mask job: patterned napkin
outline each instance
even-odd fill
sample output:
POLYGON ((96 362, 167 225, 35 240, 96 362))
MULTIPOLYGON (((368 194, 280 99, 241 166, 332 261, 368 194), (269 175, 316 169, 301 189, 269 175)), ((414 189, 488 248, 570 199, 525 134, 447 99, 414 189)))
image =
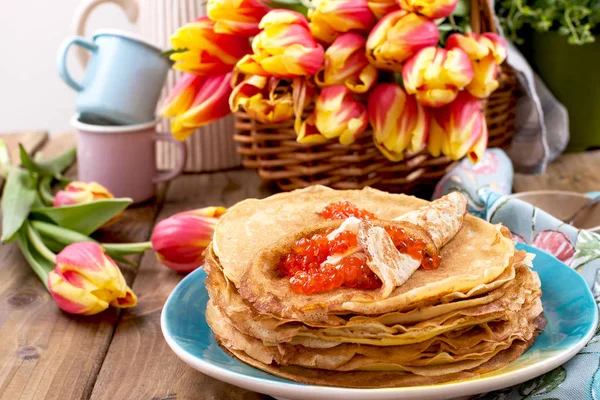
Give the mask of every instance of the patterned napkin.
MULTIPOLYGON (((510 161, 501 149, 489 149, 484 155, 479 163, 475 165, 465 159, 439 182, 434 193, 434 199, 452 191, 459 190, 469 198, 469 212, 494 224, 501 223, 510 229, 515 240, 532 245, 551 254, 572 268, 576 269, 585 279, 600 306, 600 235, 584 230, 580 230, 523 201, 509 196, 512 184, 513 170, 510 161)), ((520 385, 477 396, 476 400, 504 400, 525 399, 558 400, 600 399, 600 325, 595 335, 584 348, 570 361, 550 372, 520 385)), ((590 197, 600 196, 600 192, 587 194, 590 197)))

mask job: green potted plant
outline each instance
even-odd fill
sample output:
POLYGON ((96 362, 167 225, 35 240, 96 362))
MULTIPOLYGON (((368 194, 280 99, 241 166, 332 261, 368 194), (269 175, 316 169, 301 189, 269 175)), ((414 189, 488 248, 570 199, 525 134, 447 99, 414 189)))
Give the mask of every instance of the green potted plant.
POLYGON ((569 150, 578 151, 600 146, 600 90, 600 75, 597 70, 600 63, 600 43, 594 39, 600 33, 600 0, 501 0, 496 5, 496 10, 507 37, 520 46, 534 68, 553 93, 567 108, 569 112, 571 138, 568 146, 569 150))

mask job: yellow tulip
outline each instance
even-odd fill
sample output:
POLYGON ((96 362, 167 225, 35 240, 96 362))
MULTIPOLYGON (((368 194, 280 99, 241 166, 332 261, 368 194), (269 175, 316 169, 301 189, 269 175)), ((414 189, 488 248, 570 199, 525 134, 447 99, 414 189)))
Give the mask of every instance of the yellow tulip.
POLYGON ((377 69, 372 65, 368 61, 365 54, 365 47, 366 41, 362 36, 356 33, 346 33, 339 36, 325 52, 324 62, 324 66, 315 76, 315 81, 320 87, 324 87, 336 85, 344 85, 354 93, 365 93, 374 85, 377 80, 378 74, 377 69))
POLYGON ((457 48, 450 50, 433 47, 428 47, 421 50, 414 55, 405 63, 402 73, 404 85, 406 92, 415 95, 420 104, 430 107, 440 107, 451 103, 456 97, 460 90, 464 89, 473 79, 474 73, 469 58, 462 50, 457 48))
POLYGON ((256 75, 252 75, 247 77, 235 86, 229 100, 230 108, 234 112, 241 108, 253 118, 259 122, 267 124, 283 122, 293 119, 294 115, 293 97, 291 85, 287 82, 275 77, 265 77, 256 75))
POLYGON ((401 72, 403 62, 419 50, 428 46, 435 46, 439 40, 439 32, 436 24, 424 17, 402 10, 398 10, 383 17, 375 26, 368 36, 366 47, 366 53, 370 62, 379 69, 401 72))
POLYGON ((351 31, 366 34, 374 26, 375 18, 369 7, 367 0, 313 0, 314 8, 310 8, 308 14, 310 21, 310 28, 312 35, 320 41, 324 43, 330 44, 342 33, 351 31))

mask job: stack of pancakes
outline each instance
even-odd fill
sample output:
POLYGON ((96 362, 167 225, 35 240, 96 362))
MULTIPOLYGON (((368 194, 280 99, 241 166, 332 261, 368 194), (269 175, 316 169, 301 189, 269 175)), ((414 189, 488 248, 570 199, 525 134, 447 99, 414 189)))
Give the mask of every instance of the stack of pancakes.
POLYGON ((207 250, 204 268, 208 274, 206 284, 210 297, 206 317, 218 343, 231 354, 246 363, 275 375, 306 383, 334 386, 372 388, 423 385, 471 377, 503 367, 517 358, 530 347, 543 325, 540 282, 536 273, 530 270, 532 255, 516 250, 507 230, 466 214, 455 236, 439 251, 443 262, 434 270, 419 269, 384 298, 377 297, 374 291, 342 288, 311 295, 294 293, 289 287, 289 277, 281 276, 275 264, 261 269, 260 255, 277 254, 277 247, 283 237, 323 223, 320 211, 328 204, 347 201, 376 215, 379 220, 389 221, 431 203, 413 197, 390 194, 367 188, 361 191, 339 191, 316 186, 306 189, 277 195, 261 200, 246 200, 230 208, 217 225, 212 244, 207 250))

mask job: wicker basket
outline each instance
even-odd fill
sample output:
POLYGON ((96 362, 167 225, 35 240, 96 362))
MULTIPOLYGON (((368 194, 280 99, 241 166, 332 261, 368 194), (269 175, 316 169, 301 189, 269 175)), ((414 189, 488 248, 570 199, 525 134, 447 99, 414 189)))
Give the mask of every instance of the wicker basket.
MULTIPOLYGON (((256 169, 261 179, 275 184, 282 190, 287 191, 318 184, 338 189, 357 189, 370 186, 393 192, 416 193, 431 191, 439 179, 457 163, 445 157, 432 158, 425 149, 417 153, 405 153, 405 160, 395 163, 386 159, 374 145, 371 134, 367 131, 352 145, 345 146, 334 140, 322 145, 310 145, 297 143, 292 121, 278 124, 261 124, 242 111, 236 114, 236 133, 234 137, 246 168, 256 169)), ((489 135, 489 147, 508 147, 514 132, 517 82, 514 70, 504 62, 499 78, 500 86, 484 104, 489 135)), ((474 32, 496 31, 492 11, 487 0, 472 0, 471 15, 471 24, 474 32)))

